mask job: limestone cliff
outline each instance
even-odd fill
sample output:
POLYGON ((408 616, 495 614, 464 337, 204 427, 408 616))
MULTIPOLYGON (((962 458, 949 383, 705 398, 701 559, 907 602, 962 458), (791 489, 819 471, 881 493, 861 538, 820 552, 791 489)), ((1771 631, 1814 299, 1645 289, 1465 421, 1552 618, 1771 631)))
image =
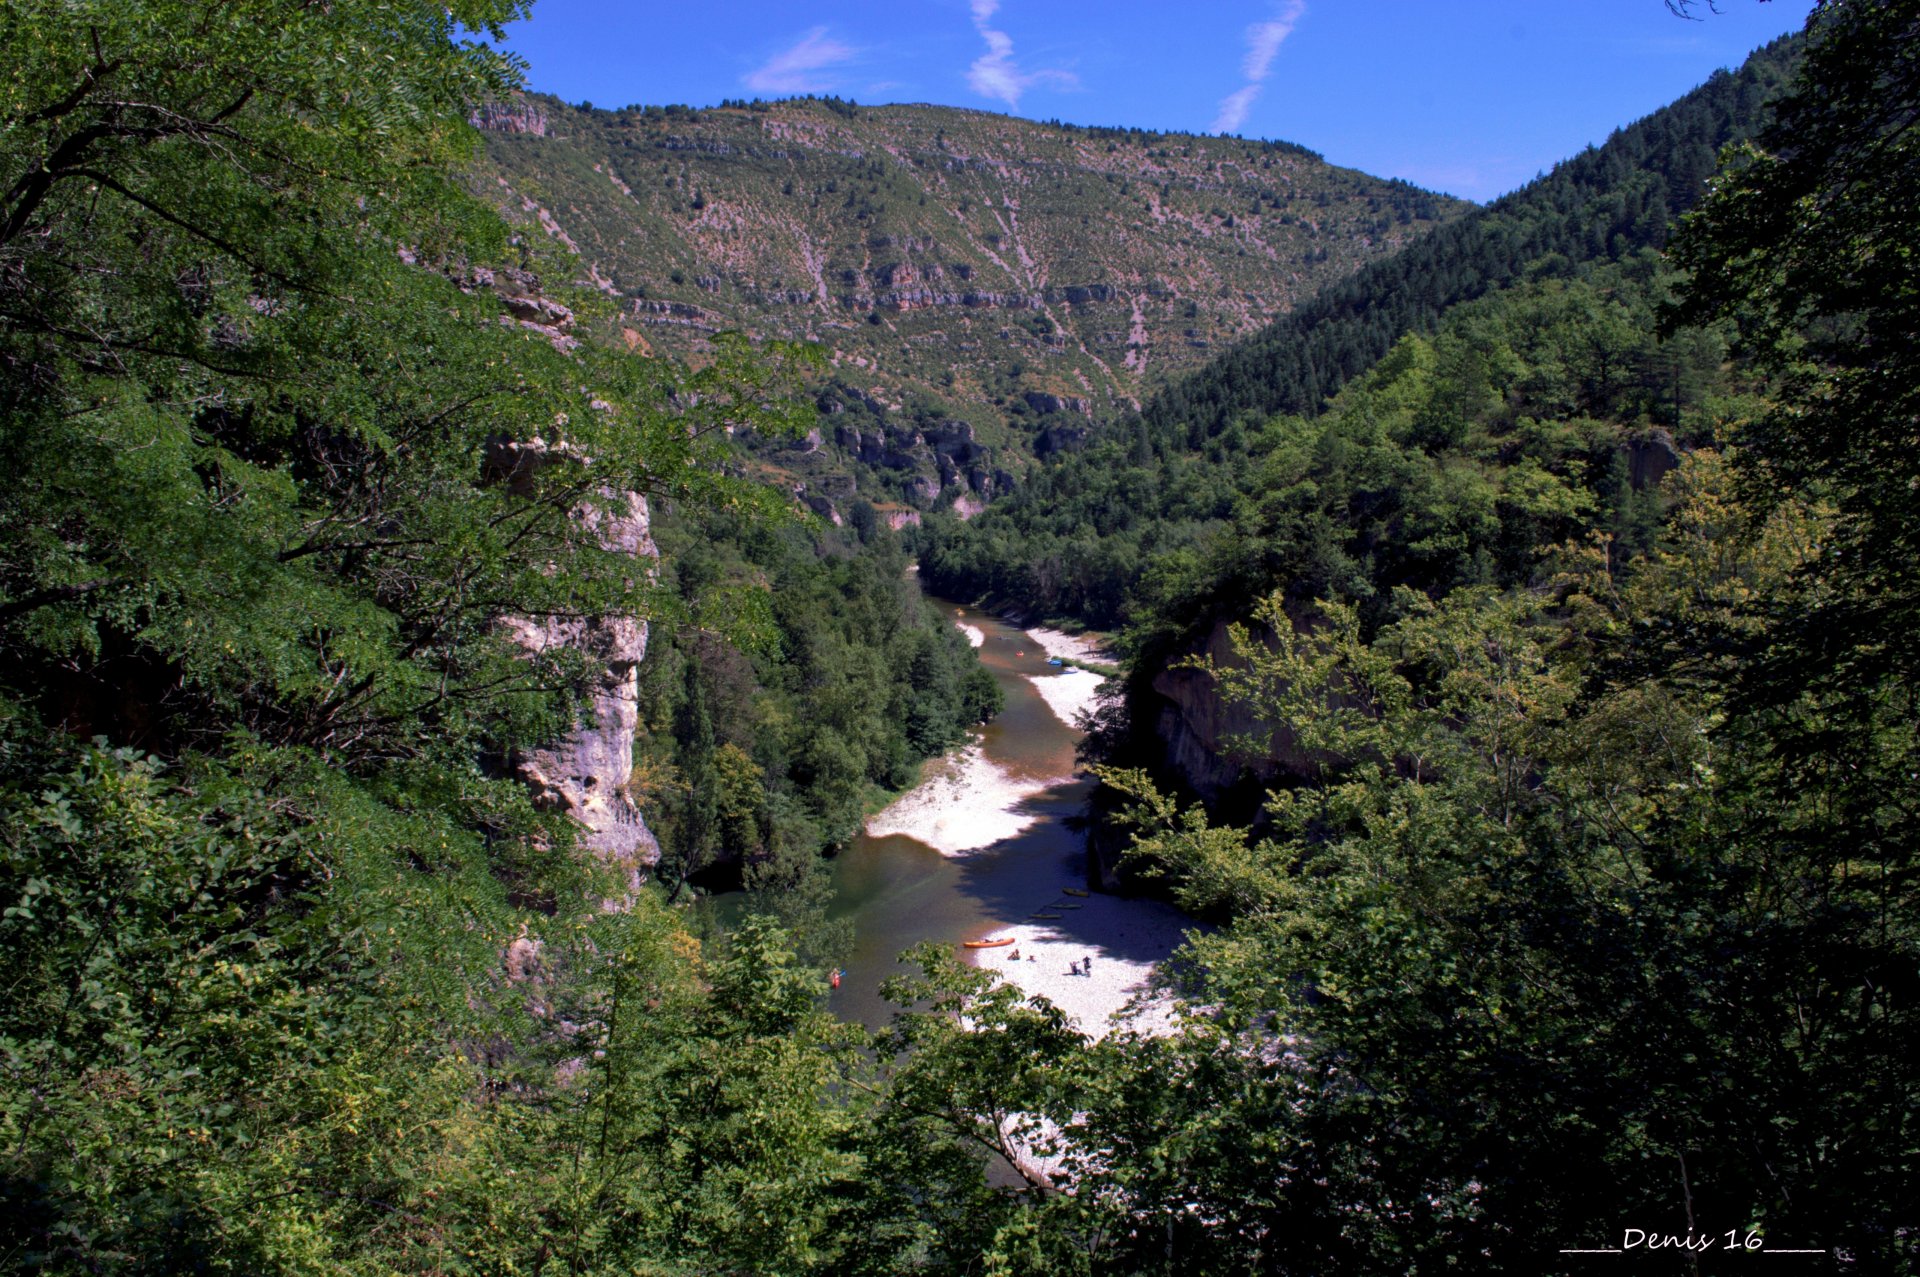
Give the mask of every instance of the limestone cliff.
POLYGON ((547 135, 547 117, 539 108, 524 100, 511 102, 483 104, 472 113, 469 120, 475 127, 494 132, 521 134, 542 137, 547 135))
MULTIPOLYGON (((510 760, 513 771, 529 785, 539 806, 566 813, 582 826, 580 845, 623 874, 628 891, 636 890, 661 853, 629 791, 637 718, 638 668, 647 651, 648 623, 632 615, 531 619, 510 616, 502 622, 530 654, 561 646, 590 654, 603 666, 585 713, 566 737, 544 748, 521 751, 510 760)), ((577 516, 604 547, 633 557, 644 572, 658 555, 649 533, 649 508, 643 495, 630 493, 602 493, 608 504, 584 506, 577 516)), ((552 453, 544 444, 499 443, 489 459, 493 470, 508 485, 527 482, 552 453)))
MULTIPOLYGON (((1223 699, 1212 675, 1176 662, 1152 677, 1150 704, 1135 706, 1135 714, 1145 714, 1160 745, 1160 764, 1210 804, 1249 784, 1268 785, 1285 775, 1307 775, 1314 769, 1313 755, 1301 748, 1290 725, 1267 720, 1245 705, 1223 699), (1238 741, 1252 748, 1235 748, 1238 741)), ((1243 668, 1247 662, 1234 652, 1227 619, 1217 619, 1193 655, 1220 668, 1243 668)), ((1288 605, 1289 622, 1297 632, 1308 633, 1319 627, 1318 617, 1310 605, 1288 605)), ((1255 642, 1270 642, 1271 634, 1249 626, 1255 642)))
MULTIPOLYGON (((1236 823, 1257 821, 1258 799, 1272 785, 1316 774, 1316 757, 1301 746, 1291 725, 1266 719, 1245 705, 1224 699, 1213 675, 1176 658, 1143 683, 1129 685, 1127 713, 1138 729, 1135 757, 1158 773, 1160 781, 1203 801, 1218 816, 1236 823)), ((1107 821, 1095 819, 1090 835, 1089 881, 1105 890, 1122 889, 1119 861, 1130 835, 1107 821)), ((1235 653, 1229 633, 1232 618, 1220 617, 1186 651, 1189 657, 1223 669, 1244 668, 1246 661, 1235 653)), ((1287 604, 1288 623, 1298 632, 1310 633, 1320 624, 1312 604, 1287 604)), ((1273 635, 1250 622, 1245 622, 1255 642, 1270 643, 1273 635)))
MULTIPOLYGON (((1136 685, 1129 708, 1133 721, 1148 728, 1147 754, 1164 776, 1234 820, 1252 817, 1251 796, 1279 781, 1316 773, 1313 755, 1301 749, 1289 724, 1262 719, 1248 707, 1225 700, 1212 676, 1175 659, 1152 676, 1143 690, 1136 685), (1252 747, 1236 749, 1236 741, 1252 747)), ((1683 463, 1671 433, 1656 427, 1635 431, 1617 448, 1634 490, 1652 490, 1683 463)), ((1221 667, 1241 667, 1246 663, 1234 654, 1228 632, 1231 618, 1215 619, 1203 640, 1186 648, 1189 655, 1221 667)), ((1310 633, 1320 625, 1314 605, 1289 601, 1286 613, 1295 632, 1310 633)))
MULTIPOLYGON (((566 813, 582 827, 579 844, 623 875, 627 891, 636 890, 659 855, 658 845, 629 793, 637 718, 638 668, 647 651, 648 622, 636 616, 503 617, 500 623, 529 655, 560 647, 586 653, 602 666, 582 718, 563 739, 541 748, 517 752, 508 762, 512 771, 528 784, 539 807, 566 813)), ((450 273, 464 291, 493 293, 501 303, 500 322, 535 331, 561 352, 577 348, 572 309, 545 295, 538 277, 527 271, 464 267, 450 273)), ((604 490, 574 516, 602 547, 636 560, 636 571, 650 575, 658 552, 650 536, 650 510, 642 494, 604 490)), ((488 480, 520 494, 528 493, 539 470, 563 456, 578 459, 565 444, 501 439, 490 445, 484 464, 488 480)), ((529 133, 545 123, 536 114, 520 122, 529 133)))
MULTIPOLYGON (((1152 721, 1162 748, 1161 763, 1206 800, 1216 800, 1246 774, 1269 781, 1277 769, 1269 760, 1291 743, 1291 732, 1258 721, 1248 708, 1221 699, 1213 677, 1199 669, 1172 665, 1156 674, 1150 684, 1154 699, 1152 721), (1243 762, 1230 758, 1229 742, 1237 736, 1268 742, 1262 757, 1243 762)), ((1220 665, 1236 665, 1224 621, 1216 622, 1201 653, 1220 665)))

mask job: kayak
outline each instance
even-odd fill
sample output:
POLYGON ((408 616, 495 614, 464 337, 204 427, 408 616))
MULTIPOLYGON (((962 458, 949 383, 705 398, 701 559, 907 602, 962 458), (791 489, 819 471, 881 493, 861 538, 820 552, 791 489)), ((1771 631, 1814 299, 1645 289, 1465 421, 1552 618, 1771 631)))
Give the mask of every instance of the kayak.
POLYGON ((1008 946, 1015 943, 1015 938, 1010 937, 1006 938, 964 941, 963 947, 971 949, 979 949, 1008 946))
POLYGON ((1082 897, 1086 897, 1090 896, 1090 891, 1083 889, 1069 887, 1063 889, 1063 893, 1070 896, 1082 897))
POLYGON ((1042 912, 1037 912, 1030 915, 1031 918, 1039 920, 1057 920, 1062 916, 1056 913, 1042 912))

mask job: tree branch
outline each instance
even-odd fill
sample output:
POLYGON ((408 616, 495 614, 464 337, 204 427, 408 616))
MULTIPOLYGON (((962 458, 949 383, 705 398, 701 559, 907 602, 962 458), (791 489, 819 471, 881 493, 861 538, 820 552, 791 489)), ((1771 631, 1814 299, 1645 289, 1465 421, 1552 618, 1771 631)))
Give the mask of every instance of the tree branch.
POLYGON ((101 578, 89 582, 44 588, 17 600, 0 605, 0 624, 48 605, 80 598, 112 585, 121 583, 120 578, 101 578))

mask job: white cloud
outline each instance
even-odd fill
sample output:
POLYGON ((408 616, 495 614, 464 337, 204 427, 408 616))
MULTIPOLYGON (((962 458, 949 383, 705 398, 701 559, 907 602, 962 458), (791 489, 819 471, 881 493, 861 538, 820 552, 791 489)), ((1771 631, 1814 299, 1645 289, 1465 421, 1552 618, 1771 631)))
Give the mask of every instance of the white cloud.
POLYGON ((1288 0, 1278 18, 1265 22, 1253 24, 1247 30, 1248 50, 1242 66, 1246 80, 1258 83, 1266 79, 1273 60, 1283 42, 1291 33, 1305 10, 1304 0, 1288 0))
MULTIPOLYGON (((1211 128, 1215 133, 1234 132, 1240 128, 1269 74, 1276 55, 1306 10, 1305 0, 1283 0, 1274 18, 1249 25, 1246 32, 1246 51, 1242 64, 1243 76, 1248 83, 1221 101, 1219 112, 1211 128)), ((975 0, 976 4, 997 2, 995 0, 975 0)))
POLYGON ((1261 92, 1261 84, 1249 84, 1222 100, 1218 114, 1209 130, 1215 133, 1230 133, 1238 131, 1245 119, 1253 102, 1261 92))
POLYGON ((773 94, 799 94, 827 92, 837 85, 833 78, 818 73, 853 60, 859 50, 828 37, 826 27, 820 26, 809 31, 796 43, 743 77, 742 82, 755 92, 773 94))
POLYGON ((987 53, 974 61, 966 74, 969 87, 983 96, 1007 103, 1008 108, 1017 108, 1020 98, 1028 88, 1045 83, 1071 88, 1078 86, 1078 78, 1071 72, 1058 69, 1022 70, 1014 60, 1012 39, 1004 32, 987 25, 999 9, 1000 0, 971 0, 971 13, 976 29, 987 44, 987 53))

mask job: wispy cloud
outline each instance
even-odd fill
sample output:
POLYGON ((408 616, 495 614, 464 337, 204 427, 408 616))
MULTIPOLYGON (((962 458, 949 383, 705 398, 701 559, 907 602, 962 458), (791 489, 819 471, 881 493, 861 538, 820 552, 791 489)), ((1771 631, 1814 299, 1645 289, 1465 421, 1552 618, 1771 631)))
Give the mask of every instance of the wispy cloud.
POLYGON ((1479 156, 1467 163, 1424 163, 1417 160, 1382 167, 1380 171, 1388 175, 1401 178, 1427 189, 1451 194, 1482 203, 1488 202, 1523 185, 1537 175, 1536 163, 1526 158, 1505 154, 1479 156))
POLYGON ((854 59, 859 50, 829 37, 825 26, 818 26, 810 30, 795 44, 774 56, 761 66, 742 77, 742 82, 754 92, 772 94, 797 94, 827 92, 838 85, 833 76, 820 74, 854 59))
POLYGON ((1245 85, 1221 101, 1218 114, 1210 130, 1217 133, 1235 132, 1241 127, 1269 75, 1277 53, 1306 10, 1305 0, 1282 0, 1273 19, 1249 25, 1246 32, 1246 52, 1241 64, 1245 85))
POLYGON ((1237 131, 1246 117, 1253 102, 1261 92, 1261 84, 1247 84, 1221 101, 1218 115, 1210 128, 1212 132, 1221 133, 1237 131))
POLYGON ((989 25, 1000 6, 1000 0, 971 0, 971 10, 974 26, 987 45, 987 53, 974 61, 968 71, 967 82, 974 91, 988 98, 1005 102, 1009 108, 1017 108, 1019 100, 1027 89, 1037 84, 1048 83, 1070 88, 1078 85, 1078 78, 1072 72, 1060 69, 1021 70, 1013 56, 1013 42, 1008 34, 989 25))

